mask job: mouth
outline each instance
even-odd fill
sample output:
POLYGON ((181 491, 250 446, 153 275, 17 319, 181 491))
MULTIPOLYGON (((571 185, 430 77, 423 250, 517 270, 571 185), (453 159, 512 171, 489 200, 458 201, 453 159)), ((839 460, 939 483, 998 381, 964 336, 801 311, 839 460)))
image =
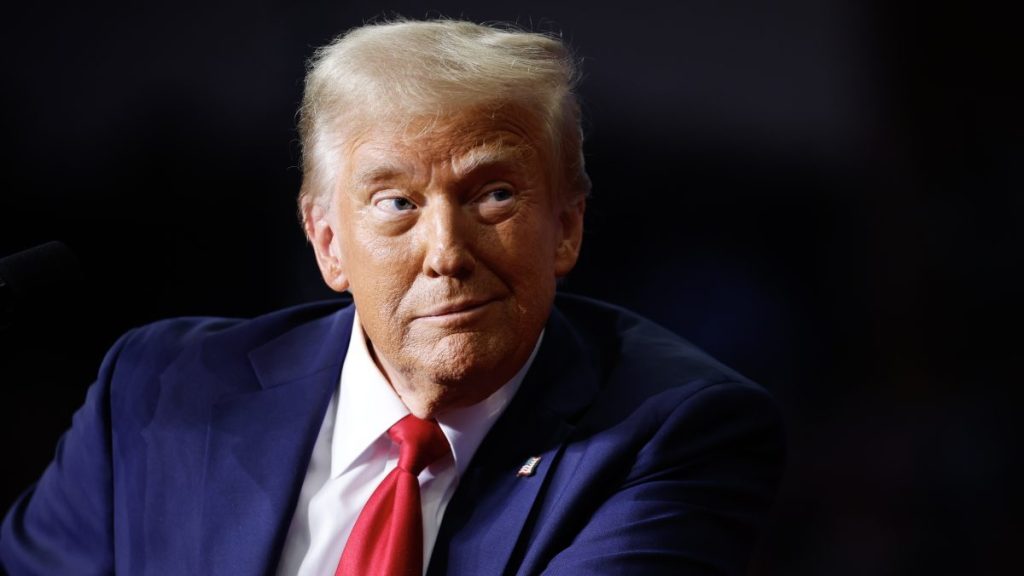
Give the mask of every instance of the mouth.
POLYGON ((442 304, 430 309, 425 313, 419 316, 418 319, 422 320, 446 323, 451 322, 457 322, 475 319, 479 315, 485 312, 488 306, 496 302, 497 298, 488 298, 484 299, 471 299, 463 300, 442 304))

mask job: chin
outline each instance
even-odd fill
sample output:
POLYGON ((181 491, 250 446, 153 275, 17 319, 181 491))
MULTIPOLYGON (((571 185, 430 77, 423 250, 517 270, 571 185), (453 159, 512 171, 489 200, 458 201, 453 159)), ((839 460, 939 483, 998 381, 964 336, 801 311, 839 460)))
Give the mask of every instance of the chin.
POLYGON ((433 393, 426 394, 447 407, 471 405, 486 398, 503 385, 515 373, 503 374, 509 369, 502 366, 504 360, 515 356, 515 350, 510 347, 495 346, 491 339, 482 339, 476 334, 456 334, 444 338, 435 345, 427 362, 418 363, 411 380, 417 383, 417 387, 423 389, 433 389, 433 393))

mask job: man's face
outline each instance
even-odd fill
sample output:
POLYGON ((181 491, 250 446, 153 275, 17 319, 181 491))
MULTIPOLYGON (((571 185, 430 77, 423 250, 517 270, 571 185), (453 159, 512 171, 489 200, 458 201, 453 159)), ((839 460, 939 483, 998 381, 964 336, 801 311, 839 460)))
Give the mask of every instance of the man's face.
POLYGON ((568 202, 553 188, 559 181, 541 131, 524 114, 499 113, 470 113, 400 129, 378 125, 348 140, 337 182, 328 203, 307 213, 308 227, 325 278, 334 290, 350 290, 378 363, 410 410, 422 417, 483 400, 514 375, 529 356, 550 311, 557 277, 567 274, 576 262, 582 233, 583 201, 568 202))

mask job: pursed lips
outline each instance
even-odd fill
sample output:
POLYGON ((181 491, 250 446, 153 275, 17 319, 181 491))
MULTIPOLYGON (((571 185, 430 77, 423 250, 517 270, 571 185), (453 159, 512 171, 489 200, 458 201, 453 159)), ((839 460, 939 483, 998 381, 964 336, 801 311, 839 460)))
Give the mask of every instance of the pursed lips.
POLYGON ((498 298, 479 298, 457 301, 436 306, 425 313, 417 316, 424 319, 437 318, 470 312, 481 308, 492 302, 496 301, 498 298))

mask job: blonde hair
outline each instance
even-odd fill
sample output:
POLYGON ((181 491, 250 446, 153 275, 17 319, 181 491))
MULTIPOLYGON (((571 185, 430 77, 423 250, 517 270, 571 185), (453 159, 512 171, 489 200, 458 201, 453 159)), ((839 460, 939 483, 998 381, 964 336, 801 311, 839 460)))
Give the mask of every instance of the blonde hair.
POLYGON ((375 121, 411 121, 415 118, 442 116, 480 107, 516 106, 534 114, 546 132, 552 153, 553 176, 564 197, 573 198, 589 194, 590 182, 584 168, 579 104, 573 91, 578 78, 575 60, 566 46, 558 39, 547 35, 453 20, 398 21, 367 25, 348 31, 315 52, 309 63, 298 125, 302 149, 303 180, 299 198, 300 206, 333 188, 342 147, 342 134, 375 121))

